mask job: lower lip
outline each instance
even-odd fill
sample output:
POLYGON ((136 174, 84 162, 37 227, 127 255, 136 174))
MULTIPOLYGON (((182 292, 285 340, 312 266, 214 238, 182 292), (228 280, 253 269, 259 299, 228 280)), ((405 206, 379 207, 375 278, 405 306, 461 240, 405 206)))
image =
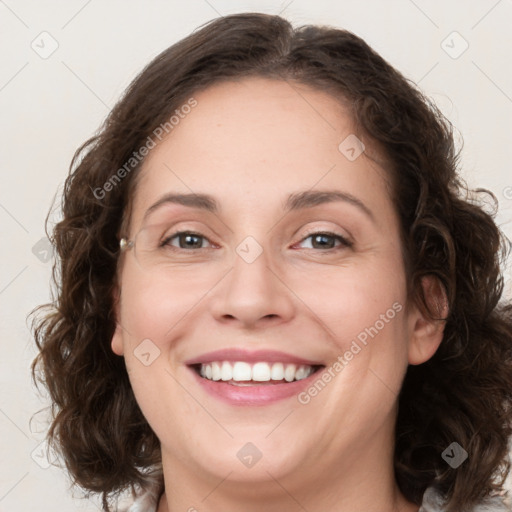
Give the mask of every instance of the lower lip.
POLYGON ((188 367, 204 390, 211 395, 231 405, 249 405, 253 406, 266 405, 298 395, 302 391, 311 384, 312 381, 317 379, 322 369, 315 372, 308 377, 304 379, 287 383, 266 384, 246 386, 240 386, 229 384, 223 381, 214 381, 203 378, 192 368, 188 367))

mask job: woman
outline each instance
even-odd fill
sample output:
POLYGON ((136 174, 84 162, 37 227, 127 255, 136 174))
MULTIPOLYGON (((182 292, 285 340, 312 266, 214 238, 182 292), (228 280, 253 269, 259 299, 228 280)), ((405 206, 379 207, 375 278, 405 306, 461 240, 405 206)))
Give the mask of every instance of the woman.
POLYGON ((52 237, 60 258, 57 301, 50 314, 36 324, 35 334, 40 353, 32 368, 50 392, 56 414, 48 434, 77 484, 103 496, 104 510, 113 510, 121 492, 131 487, 135 500, 129 511, 347 511, 388 512, 507 510, 502 483, 508 472, 507 444, 511 431, 512 305, 499 303, 504 283, 499 269, 505 241, 489 213, 467 196, 457 171, 451 126, 432 103, 358 37, 344 30, 311 26, 295 29, 281 17, 250 13, 227 16, 211 22, 155 58, 132 83, 99 132, 76 152, 63 197, 63 216, 52 237))

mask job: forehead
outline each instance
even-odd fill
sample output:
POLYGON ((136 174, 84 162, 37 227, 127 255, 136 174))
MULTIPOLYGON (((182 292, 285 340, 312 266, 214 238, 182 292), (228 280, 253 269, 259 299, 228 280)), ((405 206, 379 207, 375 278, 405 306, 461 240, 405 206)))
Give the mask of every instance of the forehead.
POLYGON ((176 144, 194 137, 196 144, 195 157, 215 157, 215 161, 230 160, 260 163, 267 157, 291 160, 306 156, 318 157, 318 151, 315 146, 321 139, 323 148, 327 145, 331 146, 331 136, 351 131, 351 119, 341 102, 329 94, 295 82, 257 78, 248 78, 239 81, 216 84, 194 95, 198 106, 169 134, 168 141, 174 140, 176 144), (309 138, 313 144, 303 144, 309 138))
POLYGON ((265 204, 280 203, 292 191, 314 188, 342 188, 348 193, 355 195, 364 189, 382 194, 386 187, 384 170, 364 155, 351 162, 339 147, 347 138, 356 136, 352 120, 342 100, 322 91, 294 82, 256 78, 216 84, 194 95, 197 105, 175 125, 168 135, 148 155, 141 170, 136 190, 133 212, 135 218, 139 218, 150 203, 166 192, 206 192, 219 198, 221 205, 227 202, 248 209, 262 209, 265 204))

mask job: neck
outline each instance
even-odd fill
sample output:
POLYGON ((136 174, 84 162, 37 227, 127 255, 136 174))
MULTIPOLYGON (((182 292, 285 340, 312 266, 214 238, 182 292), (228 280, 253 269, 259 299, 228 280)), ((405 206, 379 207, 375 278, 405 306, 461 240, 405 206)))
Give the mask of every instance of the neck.
POLYGON ((241 472, 237 466, 225 475, 209 474, 202 466, 191 466, 163 451, 162 459, 166 492, 160 500, 158 512, 186 511, 191 512, 232 512, 242 510, 246 512, 295 512, 299 510, 314 512, 333 510, 340 512, 353 512, 358 509, 367 512, 419 512, 419 507, 408 501, 400 492, 395 482, 392 459, 393 451, 392 443, 383 443, 380 435, 371 443, 356 443, 342 459, 331 454, 325 454, 308 463, 304 463, 301 469, 287 474, 280 474, 276 468, 267 468, 261 471, 261 478, 248 481, 240 478, 241 472))
MULTIPOLYGON (((203 499, 181 496, 171 495, 168 502, 165 491, 161 497, 157 512, 172 512, 176 511, 199 512, 216 512, 220 510, 227 512, 232 512, 242 510, 249 512, 259 512, 263 509, 270 512, 296 512, 300 510, 311 512, 318 512, 326 510, 335 510, 339 512, 354 512, 354 510, 365 510, 365 512, 419 512, 418 506, 406 500, 397 489, 392 492, 388 498, 378 498, 379 493, 372 489, 364 497, 371 497, 372 503, 368 503, 368 499, 357 500, 362 505, 350 505, 348 499, 338 501, 330 499, 343 508, 325 508, 324 501, 319 499, 320 493, 314 500, 310 496, 307 507, 291 493, 285 490, 283 485, 281 497, 272 498, 265 495, 265 500, 252 501, 255 496, 254 492, 241 499, 230 498, 224 493, 215 498, 205 494, 203 499), (230 508, 226 508, 226 503, 232 504, 230 508), (283 499, 283 494, 287 494, 287 498, 283 499), (204 504, 207 499, 208 505, 204 504), (193 507, 189 503, 194 503, 193 507), (249 498, 251 502, 247 503, 249 498)), ((260 491, 256 491, 256 496, 263 496, 260 491)), ((214 488, 209 492, 215 492, 214 488)))

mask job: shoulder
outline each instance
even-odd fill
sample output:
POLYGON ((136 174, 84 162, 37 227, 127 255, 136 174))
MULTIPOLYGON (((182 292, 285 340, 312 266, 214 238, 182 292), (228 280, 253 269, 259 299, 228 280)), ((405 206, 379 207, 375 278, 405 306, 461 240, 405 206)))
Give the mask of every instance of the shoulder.
MULTIPOLYGON (((142 493, 131 503, 117 509, 118 512, 156 512, 158 503, 158 493, 154 490, 149 490, 142 493)), ((444 501, 439 493, 433 488, 429 488, 424 492, 423 501, 419 512, 444 512, 444 501)), ((507 512, 511 510, 509 500, 498 496, 489 499, 484 503, 475 507, 471 512, 507 512)))
POLYGON ((149 496, 145 494, 140 496, 133 501, 131 505, 126 505, 116 509, 119 512, 157 512, 157 504, 156 500, 149 496))
MULTIPOLYGON (((508 512, 512 509, 510 501, 510 498, 504 498, 500 496, 495 496, 490 498, 473 508, 470 512, 508 512)), ((444 512, 444 501, 441 495, 432 487, 426 490, 423 497, 423 501, 419 512, 444 512)))
POLYGON ((135 499, 132 504, 118 508, 117 507, 117 512, 157 512, 157 502, 153 497, 148 494, 144 494, 135 499))
POLYGON ((156 486, 142 491, 133 498, 118 504, 115 512, 157 512, 158 503, 160 498, 161 490, 158 486, 156 486))

